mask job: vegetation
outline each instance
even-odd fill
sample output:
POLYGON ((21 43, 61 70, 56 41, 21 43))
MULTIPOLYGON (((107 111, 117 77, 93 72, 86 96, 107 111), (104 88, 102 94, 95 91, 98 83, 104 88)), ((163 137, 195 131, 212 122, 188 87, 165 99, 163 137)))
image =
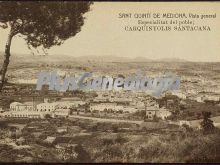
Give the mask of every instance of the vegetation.
POLYGON ((203 131, 205 134, 212 133, 213 132, 215 128, 213 124, 213 121, 210 119, 209 119, 211 115, 211 112, 204 112, 202 113, 203 117, 203 121, 200 123, 203 131))
POLYGON ((90 152, 93 159, 95 159, 95 162, 136 162, 141 163, 151 162, 156 163, 167 162, 171 163, 176 162, 218 162, 220 159, 219 153, 220 153, 219 145, 220 147, 219 139, 220 141, 219 132, 211 135, 204 136, 199 132, 195 133, 191 133, 187 134, 183 133, 177 133, 169 134, 161 135, 163 134, 155 135, 151 134, 139 135, 120 135, 126 140, 122 140, 119 142, 116 141, 118 135, 104 135, 97 137, 95 137, 88 142, 89 147, 88 149, 90 152))
MULTIPOLYGON (((203 130, 198 130, 191 128, 186 124, 181 127, 174 125, 167 125, 166 127, 162 127, 159 125, 153 130, 141 128, 128 123, 99 123, 89 120, 67 119, 63 120, 59 119, 52 119, 48 121, 46 120, 26 121, 26 126, 22 131, 21 137, 25 138, 25 144, 29 144, 30 148, 23 148, 19 149, 12 145, 14 139, 12 139, 11 144, 0 144, 0 158, 1 162, 29 160, 31 162, 76 162, 80 163, 93 162, 129 162, 144 163, 149 162, 158 163, 189 162, 187 163, 202 162, 220 162, 220 130, 216 128, 215 131, 204 134, 203 130), (49 136, 57 136, 62 141, 56 141, 56 143, 46 143, 45 140, 49 136), (57 127, 68 126, 68 132, 64 134, 56 133, 57 127), (129 128, 129 131, 123 131, 123 128, 129 128), (37 136, 38 132, 40 136, 37 136)), ((8 139, 7 130, 7 125, 2 129, 1 134, 5 134, 0 139, 8 139)), ((210 115, 204 115, 208 117, 210 115)), ((18 146, 22 147, 23 145, 18 146)))

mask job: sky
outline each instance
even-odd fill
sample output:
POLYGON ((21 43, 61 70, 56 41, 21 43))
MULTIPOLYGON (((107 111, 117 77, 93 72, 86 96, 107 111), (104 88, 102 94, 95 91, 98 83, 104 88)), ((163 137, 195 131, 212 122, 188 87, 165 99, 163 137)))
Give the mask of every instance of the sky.
MULTIPOLYGON (((54 54, 70 55, 76 57, 85 56, 119 56, 133 58, 140 57, 144 57, 148 59, 173 58, 178 58, 193 61, 220 61, 220 2, 171 2, 167 3, 163 2, 95 2, 91 7, 91 11, 85 14, 86 19, 84 25, 81 30, 76 36, 65 41, 63 45, 51 47, 47 52, 52 58, 54 54), (149 13, 182 13, 205 14, 216 14, 216 19, 203 19, 205 20, 198 19, 196 23, 199 25, 208 25, 211 27, 211 31, 192 32, 174 31, 161 32, 137 31, 125 31, 124 27, 127 25, 137 25, 137 19, 118 19, 119 13, 149 13)), ((13 38, 11 51, 15 53, 24 54, 31 54, 31 53, 22 37, 16 36, 13 38)), ((0 51, 4 51, 5 43, 7 38, 8 30, 0 30, 0 51)), ((39 54, 43 53, 42 52, 41 48, 38 48, 39 54)), ((31 50, 36 54, 38 54, 36 50, 31 50)))

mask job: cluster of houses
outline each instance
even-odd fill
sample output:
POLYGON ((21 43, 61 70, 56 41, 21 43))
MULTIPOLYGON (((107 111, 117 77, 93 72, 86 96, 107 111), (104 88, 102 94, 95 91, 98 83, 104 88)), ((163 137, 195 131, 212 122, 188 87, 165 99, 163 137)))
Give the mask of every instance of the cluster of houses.
POLYGON ((76 101, 78 100, 72 101, 62 101, 51 102, 53 103, 48 102, 48 99, 45 99, 43 103, 35 104, 37 103, 31 102, 27 102, 23 103, 17 102, 13 102, 10 104, 10 108, 9 111, 4 111, 6 112, 1 113, 1 116, 6 117, 28 118, 45 118, 47 114, 54 118, 57 117, 66 117, 70 115, 70 107, 78 107, 79 105, 83 105, 86 103, 82 101, 76 101))
MULTIPOLYGON (((159 106, 155 101, 154 104, 151 104, 140 101, 135 104, 131 101, 129 105, 127 104, 120 104, 116 102, 118 101, 110 102, 91 102, 89 103, 85 101, 79 100, 68 100, 62 99, 59 101, 49 102, 49 100, 45 98, 43 103, 27 102, 22 103, 18 102, 12 102, 8 111, 4 111, 0 113, 0 116, 4 117, 27 118, 44 118, 48 115, 53 118, 60 117, 67 117, 71 114, 71 110, 75 109, 77 112, 85 111, 83 112, 87 111, 95 113, 134 113, 138 111, 142 111, 145 110, 146 112, 146 118, 152 120, 153 120, 155 116, 161 118, 161 119, 165 119, 172 114, 170 111, 162 107, 159 108, 159 106)), ((125 103, 129 102, 131 100, 125 99, 125 103)), ((120 101, 121 103, 121 100, 117 100, 120 101)))

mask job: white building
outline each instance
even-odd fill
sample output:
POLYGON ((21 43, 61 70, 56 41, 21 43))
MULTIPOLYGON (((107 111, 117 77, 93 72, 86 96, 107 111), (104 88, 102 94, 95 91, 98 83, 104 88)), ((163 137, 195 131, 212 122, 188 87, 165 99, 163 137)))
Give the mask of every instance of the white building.
POLYGON ((44 102, 37 105, 33 105, 35 104, 32 102, 28 102, 24 103, 14 102, 10 104, 10 111, 1 113, 1 116, 4 117, 10 117, 29 118, 43 118, 48 114, 52 116, 53 117, 65 117, 69 116, 70 112, 70 107, 74 106, 77 107, 80 105, 84 105, 86 103, 84 102, 79 100, 77 101, 61 101, 50 103, 47 101, 44 102))
POLYGON ((26 110, 22 111, 9 111, 2 113, 2 117, 7 117, 22 118, 44 118, 44 114, 40 114, 40 113, 33 111, 29 111, 26 110))
POLYGON ((1 115, 4 117, 8 117, 23 118, 44 118, 46 114, 50 114, 55 108, 54 104, 50 103, 42 103, 35 106, 33 102, 26 102, 24 103, 14 102, 10 104, 10 111, 5 112, 1 115))
POLYGON ((34 110, 34 106, 32 102, 20 103, 18 102, 14 102, 10 104, 10 110, 13 111, 25 111, 23 110, 33 111, 34 110))
POLYGON ((41 103, 37 105, 37 111, 42 112, 53 112, 56 108, 58 104, 57 102, 53 103, 49 103, 45 102, 47 103, 41 103))

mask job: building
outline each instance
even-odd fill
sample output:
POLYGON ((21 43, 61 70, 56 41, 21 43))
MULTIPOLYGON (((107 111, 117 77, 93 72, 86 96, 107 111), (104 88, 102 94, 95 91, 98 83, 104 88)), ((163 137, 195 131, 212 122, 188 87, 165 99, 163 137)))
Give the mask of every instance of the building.
POLYGON ((24 118, 44 118, 46 114, 50 114, 50 110, 51 111, 55 110, 53 105, 52 103, 43 103, 36 105, 35 106, 33 102, 18 103, 20 102, 14 102, 10 104, 10 110, 2 114, 3 117, 7 117, 24 118))
POLYGON ((41 114, 37 112, 33 111, 23 110, 25 111, 7 111, 3 113, 2 112, 2 117, 7 117, 22 118, 44 118, 44 114, 41 114))
POLYGON ((15 111, 25 111, 25 110, 29 111, 33 111, 35 107, 33 103, 33 102, 20 103, 18 102, 14 102, 10 104, 10 110, 15 111))
POLYGON ((49 112, 49 113, 54 111, 56 108, 58 104, 57 102, 53 103, 44 102, 46 103, 41 103, 37 105, 37 111, 44 112, 49 112))
POLYGON ((85 103, 85 102, 80 100, 70 101, 65 100, 63 101, 54 102, 50 103, 46 98, 43 103, 40 103, 36 105, 35 106, 34 102, 26 102, 24 103, 14 102, 10 104, 10 110, 6 112, 4 112, 0 114, 2 117, 6 117, 33 118, 43 118, 48 114, 53 117, 68 117, 70 114, 70 108, 73 107, 77 107, 80 105, 84 105, 85 103))

